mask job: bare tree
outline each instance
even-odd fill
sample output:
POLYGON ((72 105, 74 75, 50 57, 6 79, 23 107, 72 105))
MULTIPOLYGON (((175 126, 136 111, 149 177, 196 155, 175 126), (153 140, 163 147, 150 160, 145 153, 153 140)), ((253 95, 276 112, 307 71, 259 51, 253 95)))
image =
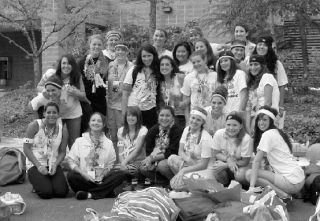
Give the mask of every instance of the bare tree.
POLYGON ((5 33, 0 32, 0 37, 7 39, 9 43, 17 47, 27 55, 33 59, 34 71, 34 84, 35 86, 40 79, 41 67, 40 61, 41 53, 43 52, 52 46, 62 42, 72 35, 79 26, 85 22, 91 16, 97 16, 106 13, 101 11, 99 8, 94 5, 98 0, 80 0, 76 2, 76 5, 68 5, 63 1, 30 0, 0 0, 0 25, 14 31, 22 33, 27 40, 28 44, 27 46, 21 44, 5 33), (37 45, 36 32, 37 31, 41 30, 41 25, 38 24, 41 23, 48 27, 45 34, 43 34, 41 43, 37 45), (59 11, 58 17, 55 13, 53 4, 65 4, 63 8, 66 9, 59 11), (51 40, 53 36, 59 36, 55 40, 51 40))

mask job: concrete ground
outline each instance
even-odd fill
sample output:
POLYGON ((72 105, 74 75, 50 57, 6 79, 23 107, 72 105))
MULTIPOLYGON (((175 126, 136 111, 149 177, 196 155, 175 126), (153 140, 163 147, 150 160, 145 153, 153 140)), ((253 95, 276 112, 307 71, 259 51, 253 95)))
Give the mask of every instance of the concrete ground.
MULTIPOLYGON (((36 194, 31 192, 32 188, 31 184, 27 180, 24 184, 10 185, 11 186, 0 187, 0 195, 2 195, 6 192, 19 193, 25 201, 27 205, 25 213, 20 216, 12 216, 11 221, 68 221, 83 220, 85 209, 89 207, 101 212, 109 212, 113 206, 114 199, 91 200, 79 201, 74 198, 74 194, 70 191, 68 197, 64 199, 56 199, 44 200, 39 198, 36 194)), ((295 199, 290 207, 289 206, 290 221, 307 221, 314 212, 315 208, 311 203, 305 203, 301 200, 295 199)), ((11 146, 22 147, 22 143, 21 139, 3 138, 0 143, 0 148, 6 146, 11 146)))

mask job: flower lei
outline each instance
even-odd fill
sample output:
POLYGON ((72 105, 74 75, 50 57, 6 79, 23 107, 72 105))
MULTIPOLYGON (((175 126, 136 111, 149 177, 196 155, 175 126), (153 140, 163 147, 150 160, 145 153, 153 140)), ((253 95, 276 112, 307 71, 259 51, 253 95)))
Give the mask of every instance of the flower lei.
POLYGON ((52 143, 53 139, 57 137, 58 134, 56 132, 57 124, 55 124, 54 128, 50 129, 48 129, 48 128, 44 122, 43 123, 44 127, 45 141, 44 139, 45 144, 44 145, 46 149, 46 153, 44 155, 47 159, 47 165, 49 165, 49 159, 53 156, 52 149, 52 143))
POLYGON ((99 159, 100 151, 102 148, 102 144, 101 137, 97 138, 99 139, 94 139, 92 135, 90 133, 90 139, 92 143, 92 147, 87 157, 86 156, 87 165, 91 168, 93 168, 99 166, 98 159, 99 159))
POLYGON ((166 148, 168 147, 170 141, 169 136, 170 131, 173 125, 174 125, 174 120, 169 127, 169 129, 165 129, 161 126, 159 126, 159 133, 156 139, 155 143, 155 147, 158 147, 162 154, 163 153, 164 153, 166 148))

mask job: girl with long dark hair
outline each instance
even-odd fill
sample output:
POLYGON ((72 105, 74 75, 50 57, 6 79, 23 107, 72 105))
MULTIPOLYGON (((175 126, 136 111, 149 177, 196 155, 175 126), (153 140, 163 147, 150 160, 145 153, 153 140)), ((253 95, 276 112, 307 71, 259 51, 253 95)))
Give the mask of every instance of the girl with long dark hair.
POLYGON ((203 51, 203 52, 206 56, 206 63, 208 68, 212 70, 217 70, 214 68, 216 68, 215 66, 217 59, 214 55, 211 47, 210 44, 207 39, 203 38, 200 38, 195 41, 195 51, 199 51, 199 50, 203 51))
POLYGON ((183 41, 176 44, 173 50, 173 58, 175 62, 178 66, 179 67, 179 71, 184 73, 182 74, 186 75, 193 71, 193 65, 189 58, 190 58, 191 54, 192 54, 192 50, 189 42, 183 41))
POLYGON ((156 50, 153 46, 149 44, 144 44, 141 48, 138 53, 136 61, 136 65, 130 69, 127 73, 123 83, 122 111, 123 116, 125 114, 127 106, 138 106, 142 112, 143 123, 148 129, 157 123, 157 105, 159 105, 161 101, 160 81, 161 77, 159 69, 159 62, 158 55, 156 50))
POLYGON ((278 113, 275 109, 268 106, 262 106, 257 114, 253 139, 253 145, 255 156, 252 167, 252 170, 247 171, 246 176, 247 180, 250 182, 250 187, 249 191, 254 191, 257 185, 262 187, 271 186, 281 198, 287 198, 291 196, 288 194, 294 194, 299 193, 303 186, 305 177, 304 172, 292 155, 292 145, 287 135, 281 130, 276 127, 275 124, 276 117, 278 113), (265 155, 271 167, 271 170, 261 169, 260 165, 265 155))

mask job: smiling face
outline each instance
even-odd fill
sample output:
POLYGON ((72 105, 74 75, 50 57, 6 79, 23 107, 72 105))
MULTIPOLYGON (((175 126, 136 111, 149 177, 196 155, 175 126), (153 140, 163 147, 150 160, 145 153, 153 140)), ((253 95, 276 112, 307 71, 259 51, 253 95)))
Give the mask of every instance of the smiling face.
POLYGON ((118 58, 124 59, 127 58, 128 52, 124 47, 116 47, 115 50, 115 56, 118 58))
POLYGON ((111 36, 107 39, 106 43, 107 49, 112 50, 114 50, 115 46, 119 43, 119 38, 115 36, 111 36))
POLYGON ((268 53, 268 46, 263 42, 259 42, 258 44, 257 42, 256 48, 257 54, 260 55, 264 56, 265 55, 268 53))
POLYGON ((65 77, 68 77, 70 74, 72 70, 72 66, 71 65, 66 57, 63 57, 61 61, 61 69, 62 79, 65 75, 65 77))
POLYGON ((50 101, 55 101, 59 99, 61 94, 61 89, 58 88, 52 85, 48 84, 48 86, 47 84, 45 88, 47 95, 48 93, 48 97, 50 101))
POLYGON ((236 26, 235 28, 234 35, 235 39, 245 41, 247 40, 248 32, 246 32, 245 28, 244 28, 241 26, 236 26))
POLYGON ((189 36, 189 39, 192 44, 193 44, 202 36, 198 33, 196 32, 191 32, 189 36))
POLYGON ((190 116, 190 120, 189 125, 190 123, 190 128, 197 131, 198 130, 200 130, 202 125, 204 124, 204 121, 199 115, 193 114, 191 115, 190 116))
POLYGON ((55 106, 48 106, 44 113, 44 117, 47 124, 55 124, 59 116, 59 112, 55 106))
POLYGON ((137 120, 138 120, 137 116, 133 115, 132 113, 128 112, 127 117, 126 117, 128 125, 129 125, 133 126, 137 124, 137 120))
POLYGON ((242 127, 242 123, 241 125, 237 120, 231 119, 230 119, 226 121, 226 133, 227 133, 229 137, 237 137, 242 127))
POLYGON ((221 58, 219 63, 220 63, 221 68, 222 70, 227 72, 230 71, 231 63, 231 59, 229 58, 221 58))
POLYGON ((158 47, 163 47, 165 43, 166 39, 165 33, 163 31, 159 30, 155 30, 153 37, 154 46, 155 44, 158 47))
POLYGON ((98 57, 103 48, 103 43, 100 39, 96 38, 93 38, 90 43, 89 48, 90 46, 90 52, 93 57, 98 57))
POLYGON ((98 132, 102 132, 103 129, 105 125, 102 118, 99 114, 93 114, 90 119, 89 123, 89 127, 91 131, 98 132))
POLYGON ((258 127, 260 130, 264 132, 265 131, 269 128, 270 124, 270 117, 266 116, 268 115, 262 114, 263 115, 259 116, 258 123, 258 127))
POLYGON ((212 112, 214 112, 216 114, 222 114, 223 109, 225 105, 225 104, 224 100, 220 97, 218 96, 214 96, 213 98, 212 96, 211 102, 212 112))
POLYGON ((203 72, 206 68, 206 64, 204 59, 199 55, 194 55, 196 56, 192 56, 191 61, 195 70, 199 72, 203 72))
POLYGON ((189 55, 187 49, 183 46, 179 46, 176 51, 176 57, 178 61, 182 64, 186 63, 188 61, 188 57, 189 55))
POLYGON ((141 58, 143 63, 146 67, 150 67, 151 63, 152 65, 153 58, 153 54, 146 51, 142 50, 141 54, 141 58))
POLYGON ((166 109, 162 109, 160 112, 158 117, 158 121, 159 125, 165 128, 169 127, 174 121, 174 117, 171 112, 170 110, 166 109))
POLYGON ((245 57, 245 48, 241 47, 236 47, 232 48, 231 52, 233 53, 235 58, 240 61, 244 59, 245 57))
POLYGON ((207 48, 204 42, 200 41, 198 41, 197 43, 196 41, 195 47, 195 51, 197 51, 201 50, 205 53, 203 54, 207 54, 207 48))
POLYGON ((163 58, 165 59, 161 59, 160 66, 160 73, 165 76, 171 75, 173 68, 171 63, 170 60, 163 58))
POLYGON ((262 67, 260 63, 258 62, 250 62, 250 65, 249 70, 252 75, 255 76, 259 75, 261 73, 262 67))

